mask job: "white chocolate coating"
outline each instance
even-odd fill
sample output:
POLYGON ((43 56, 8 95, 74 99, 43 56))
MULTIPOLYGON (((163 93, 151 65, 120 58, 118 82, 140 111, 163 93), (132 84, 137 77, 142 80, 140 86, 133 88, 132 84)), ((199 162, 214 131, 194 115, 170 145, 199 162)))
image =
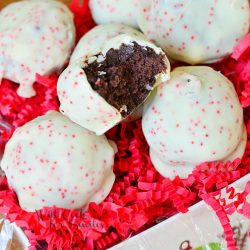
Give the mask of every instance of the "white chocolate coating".
POLYGON ((215 71, 211 68, 202 66, 178 67, 171 74, 171 79, 158 87, 156 92, 150 103, 145 108, 142 123, 143 132, 150 146, 150 156, 153 163, 156 168, 163 176, 172 178, 176 175, 183 177, 187 177, 192 171, 195 166, 204 162, 232 160, 243 155, 246 144, 246 131, 243 119, 243 111, 232 83, 220 73, 215 71))
POLYGON ((138 27, 137 20, 137 10, 136 6, 138 3, 133 0, 90 0, 89 3, 92 15, 94 19, 97 24, 119 23, 120 23, 129 25, 134 27, 138 27))
MULTIPOLYGON (((92 88, 86 77, 84 70, 87 61, 101 60, 105 59, 106 51, 107 53, 110 48, 119 49, 121 44, 128 44, 133 45, 133 42, 137 42, 140 46, 152 48, 157 54, 164 53, 161 49, 157 47, 146 39, 141 33, 127 26, 121 25, 103 25, 97 27, 85 35, 80 41, 76 48, 76 51, 73 53, 69 67, 63 72, 59 78, 57 88, 58 96, 61 104, 60 109, 62 113, 70 118, 74 122, 99 135, 104 133, 117 124, 123 119, 119 111, 108 103, 96 92, 92 88), (94 55, 101 54, 98 58, 94 55)), ((165 62, 167 66, 166 72, 157 75, 155 86, 168 79, 169 79, 170 64, 166 56, 165 58, 165 62)))
POLYGON ((104 25, 99 25, 95 27, 85 34, 80 40, 74 50, 72 54, 70 59, 70 63, 74 62, 78 60, 82 60, 82 58, 85 58, 101 53, 102 48, 106 41, 115 37, 122 34, 128 34, 136 36, 143 39, 147 39, 146 38, 142 33, 135 29, 129 26, 121 24, 102 24, 104 25))
POLYGON ((50 0, 37 1, 35 0, 26 1, 17 2, 9 5, 0 12, 0 79, 5 78, 20 84, 18 94, 23 97, 30 97, 36 95, 32 86, 36 78, 36 73, 43 75, 47 75, 62 68, 68 59, 75 41, 75 31, 72 14, 69 10, 66 5, 56 1, 50 0))
POLYGON ((177 0, 153 0, 151 1, 143 1, 140 8, 138 20, 140 28, 149 38, 153 40, 174 59, 186 62, 192 64, 217 62, 234 51, 232 50, 249 31, 249 22, 250 16, 248 0, 187 0, 183 1, 177 0))
POLYGON ((114 149, 109 143, 105 136, 98 136, 72 122, 67 118, 58 112, 52 111, 43 116, 39 117, 32 121, 17 129, 7 144, 1 164, 2 169, 5 171, 9 184, 13 187, 17 194, 20 206, 27 211, 33 211, 36 209, 40 209, 45 206, 56 206, 71 209, 79 209, 86 206, 91 201, 98 203, 104 200, 111 190, 115 177, 112 170, 114 161, 114 149))

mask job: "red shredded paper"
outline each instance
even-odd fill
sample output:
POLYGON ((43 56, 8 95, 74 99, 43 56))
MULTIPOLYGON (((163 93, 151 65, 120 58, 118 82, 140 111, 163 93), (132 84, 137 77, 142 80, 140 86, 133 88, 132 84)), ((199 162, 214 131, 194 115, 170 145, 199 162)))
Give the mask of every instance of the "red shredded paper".
MULTIPOLYGON (((181 179, 177 177, 173 180, 160 176, 154 168, 150 160, 148 152, 148 146, 143 135, 141 127, 141 121, 120 124, 108 132, 107 136, 116 142, 118 147, 118 152, 116 156, 114 171, 116 175, 116 181, 108 197, 100 204, 91 203, 87 212, 76 211, 57 208, 45 208, 34 213, 28 213, 20 208, 15 193, 8 185, 6 178, 0 181, 0 213, 6 213, 9 220, 14 222, 23 229, 30 241, 31 249, 105 249, 162 221, 179 212, 187 212, 189 207, 202 199, 213 208, 219 219, 223 228, 228 249, 232 250, 236 248, 229 216, 236 212, 250 218, 250 204, 245 200, 250 191, 250 181, 246 186, 245 190, 241 193, 236 193, 233 187, 229 188, 228 185, 250 172, 250 123, 249 119, 250 93, 250 33, 235 50, 231 57, 218 64, 214 65, 215 69, 219 70, 234 83, 244 109, 245 120, 247 124, 248 140, 246 151, 242 160, 237 159, 233 162, 221 163, 205 163, 197 166, 187 179, 181 179), (228 197, 227 202, 220 194, 219 190, 225 187, 228 197)), ((37 96, 27 99, 19 97, 16 93, 17 85, 7 80, 3 81, 0 87, 0 112, 4 120, 17 127, 50 110, 58 110, 58 102, 56 92, 57 75, 46 77, 37 75, 37 82, 35 86, 37 96)), ((74 18, 77 30, 77 40, 94 25, 89 9, 87 0, 81 5, 78 0, 73 0, 70 7, 75 16, 74 18)), ((1 133, 4 141, 10 136, 11 131, 1 133)))
POLYGON ((38 116, 45 114, 49 110, 59 110, 59 102, 57 98, 56 87, 58 77, 56 75, 52 75, 49 77, 44 77, 37 74, 37 81, 34 86, 37 93, 37 95, 31 98, 23 98, 17 95, 16 91, 18 87, 18 85, 8 80, 3 80, 0 86, 0 113, 3 118, 15 127, 18 127, 35 118, 38 116))

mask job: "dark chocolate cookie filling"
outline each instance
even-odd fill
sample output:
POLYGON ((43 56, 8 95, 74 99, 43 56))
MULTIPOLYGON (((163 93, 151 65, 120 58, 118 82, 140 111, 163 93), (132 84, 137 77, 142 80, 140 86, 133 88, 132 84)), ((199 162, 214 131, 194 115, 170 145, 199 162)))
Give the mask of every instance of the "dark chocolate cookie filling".
POLYGON ((143 103, 150 92, 155 82, 155 76, 160 73, 166 70, 166 67, 163 54, 157 54, 151 47, 143 47, 134 42, 133 45, 128 45, 122 44, 119 49, 111 49, 108 51, 104 60, 98 63, 98 60, 91 63, 84 69, 88 80, 94 90, 100 95, 111 105, 121 112, 122 116, 125 117, 138 107, 139 105, 143 103))

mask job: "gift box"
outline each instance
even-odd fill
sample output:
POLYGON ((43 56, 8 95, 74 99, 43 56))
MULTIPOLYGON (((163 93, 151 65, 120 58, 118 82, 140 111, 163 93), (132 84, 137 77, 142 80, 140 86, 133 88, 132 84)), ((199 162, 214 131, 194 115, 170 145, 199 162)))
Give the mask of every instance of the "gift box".
MULTIPOLYGON (((249 230, 250 208, 248 196, 250 189, 249 185, 250 177, 249 139, 243 159, 225 163, 205 163, 200 165, 191 173, 187 179, 181 179, 177 177, 173 180, 160 176, 152 165, 148 152, 148 147, 141 129, 141 120, 130 123, 123 123, 108 131, 107 137, 115 141, 118 147, 114 169, 116 180, 109 196, 100 204, 91 203, 87 212, 69 210, 57 208, 45 208, 34 213, 28 213, 20 208, 14 191, 9 187, 5 176, 0 177, 0 214, 5 215, 1 223, 10 228, 5 234, 5 249, 18 225, 18 237, 23 244, 23 248, 38 249, 106 249, 110 247, 114 249, 195 249, 199 250, 208 249, 234 249, 247 250, 249 246, 249 230), (224 187, 224 197, 220 192, 224 187)), ((17 85, 7 80, 3 80, 0 89, 0 111, 2 118, 1 145, 2 149, 15 128, 50 110, 58 110, 59 105, 56 92, 56 85, 58 77, 54 75, 47 77, 37 75, 37 81, 35 85, 37 96, 27 99, 19 97, 16 93, 17 85)), ((250 131, 249 121, 250 91, 249 85, 250 77, 250 36, 248 35, 235 50, 233 54, 222 62, 211 66, 215 69, 220 71, 233 82, 242 104, 249 137, 250 131)), ((74 12, 78 39, 95 25, 91 17, 87 1, 72 0, 69 7, 74 12)))

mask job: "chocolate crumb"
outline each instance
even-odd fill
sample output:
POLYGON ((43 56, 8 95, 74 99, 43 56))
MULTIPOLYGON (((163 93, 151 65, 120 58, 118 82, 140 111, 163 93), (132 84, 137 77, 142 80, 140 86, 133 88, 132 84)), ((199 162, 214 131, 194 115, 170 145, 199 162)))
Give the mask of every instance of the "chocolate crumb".
MULTIPOLYGON (((165 55, 163 54, 157 54, 151 47, 143 47, 134 42, 133 45, 128 45, 122 44, 119 49, 111 49, 106 53, 106 57, 101 62, 97 60, 89 64, 84 68, 87 78, 93 89, 111 105, 121 112, 121 116, 125 117, 135 110, 138 106, 144 102, 155 84, 155 77, 156 75, 165 71, 166 67, 164 59, 165 55)), ((97 59, 101 55, 96 55, 97 59)))

